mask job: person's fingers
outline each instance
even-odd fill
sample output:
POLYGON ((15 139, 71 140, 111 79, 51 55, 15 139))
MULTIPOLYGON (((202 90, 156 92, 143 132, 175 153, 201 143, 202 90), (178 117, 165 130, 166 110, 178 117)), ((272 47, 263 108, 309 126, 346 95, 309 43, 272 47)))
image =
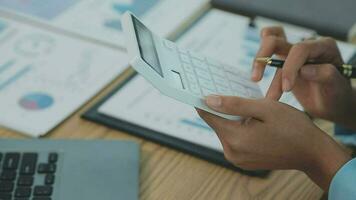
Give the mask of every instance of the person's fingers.
POLYGON ((286 37, 283 27, 279 26, 273 26, 271 27, 266 27, 261 30, 261 38, 268 36, 275 36, 280 37, 286 39, 286 37))
POLYGON ((301 68, 300 73, 300 77, 304 79, 305 80, 318 82, 323 83, 327 82, 331 80, 337 76, 341 76, 341 75, 336 68, 336 67, 331 64, 321 64, 319 65, 305 65, 301 68))
POLYGON ((279 68, 276 72, 271 84, 267 92, 266 97, 266 98, 274 100, 279 100, 283 92, 282 87, 282 72, 279 68))
POLYGON ((230 125, 230 121, 226 119, 222 118, 210 113, 200 109, 196 109, 200 117, 213 129, 217 131, 221 130, 230 125))
MULTIPOLYGON (((274 36, 269 36, 262 38, 262 39, 260 48, 256 54, 256 58, 263 57, 270 57, 275 54, 282 55, 287 55, 292 45, 290 44, 284 39, 280 37, 274 36)), ((259 62, 255 61, 253 65, 252 78, 252 80, 257 81, 261 80, 266 64, 264 63, 259 62)))
POLYGON ((206 97, 205 101, 208 106, 212 109, 218 112, 227 114, 229 115, 233 115, 245 117, 252 117, 256 119, 258 119, 262 121, 266 118, 267 112, 265 112, 266 108, 265 104, 260 100, 255 100, 242 98, 238 97, 228 96, 221 96, 211 95, 206 97))
MULTIPOLYGON (((286 41, 286 36, 284 31, 282 27, 278 26, 273 26, 271 27, 266 27, 261 30, 261 36, 262 40, 260 49, 257 53, 256 57, 268 57, 272 56, 275 52, 274 51, 279 49, 278 44, 274 47, 268 43, 273 43, 273 40, 286 41)), ((261 80, 265 68, 265 64, 257 62, 255 62, 253 68, 252 76, 252 80, 257 81, 261 80)))
POLYGON ((235 137, 235 135, 231 135, 231 132, 236 132, 238 128, 239 129, 244 127, 241 126, 241 122, 228 120, 200 109, 196 109, 200 117, 214 130, 225 149, 229 146, 229 140, 233 140, 233 137, 235 137))
POLYGON ((287 92, 291 90, 294 86, 295 80, 298 74, 299 69, 306 63, 309 57, 310 52, 313 45, 311 42, 305 41, 304 41, 293 46, 290 51, 285 61, 282 71, 282 87, 283 91, 287 92))
POLYGON ((294 87, 296 78, 297 78, 300 69, 309 61, 316 60, 319 62, 327 62, 325 63, 334 62, 339 62, 339 59, 335 60, 337 58, 339 58, 337 48, 335 43, 332 39, 328 38, 324 38, 317 40, 307 40, 299 43, 295 45, 291 48, 287 57, 284 64, 282 71, 282 85, 283 91, 290 91, 294 87))
POLYGON ((339 49, 336 42, 333 38, 327 37, 321 37, 321 38, 317 40, 305 41, 313 44, 313 51, 310 51, 309 59, 316 59, 318 62, 329 63, 336 65, 342 64, 343 62, 339 49))

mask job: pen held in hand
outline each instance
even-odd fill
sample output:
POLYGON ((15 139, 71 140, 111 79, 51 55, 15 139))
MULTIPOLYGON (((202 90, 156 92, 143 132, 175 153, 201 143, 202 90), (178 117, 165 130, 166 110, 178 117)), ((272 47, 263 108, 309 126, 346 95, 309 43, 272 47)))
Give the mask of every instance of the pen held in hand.
MULTIPOLYGON (((345 77, 349 79, 353 79, 356 78, 356 66, 355 66, 348 64, 344 64, 340 66, 336 66, 336 67, 341 74, 345 77)), ((282 68, 285 62, 286 61, 282 60, 275 59, 268 57, 259 57, 261 58, 256 58, 255 61, 267 64, 268 65, 273 67, 282 68)), ((312 62, 308 62, 304 64, 317 64, 319 63, 312 62)))

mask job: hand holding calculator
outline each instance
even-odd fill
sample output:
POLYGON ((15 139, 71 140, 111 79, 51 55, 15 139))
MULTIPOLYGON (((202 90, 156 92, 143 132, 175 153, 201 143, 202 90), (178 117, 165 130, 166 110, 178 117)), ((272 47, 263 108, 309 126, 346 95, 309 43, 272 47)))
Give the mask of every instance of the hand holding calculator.
POLYGON ((122 22, 127 41, 127 45, 130 63, 134 69, 146 79, 163 94, 179 101, 193 106, 227 119, 233 120, 237 120, 241 117, 228 115, 214 111, 205 105, 204 101, 204 97, 212 94, 228 96, 236 96, 253 99, 263 98, 263 95, 258 85, 250 80, 249 75, 233 67, 224 65, 214 60, 184 49, 179 48, 176 44, 168 40, 161 38, 153 33, 131 13, 126 12, 122 18, 122 22))

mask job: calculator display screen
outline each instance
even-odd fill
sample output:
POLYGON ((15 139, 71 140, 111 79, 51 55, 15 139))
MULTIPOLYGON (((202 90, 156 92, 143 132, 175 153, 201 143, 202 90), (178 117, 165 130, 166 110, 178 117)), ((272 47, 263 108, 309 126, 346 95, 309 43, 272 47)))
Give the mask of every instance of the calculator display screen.
POLYGON ((163 77, 162 69, 160 65, 159 60, 154 42, 152 33, 142 23, 133 17, 132 16, 135 29, 137 39, 139 46, 141 56, 146 63, 161 76, 163 77))

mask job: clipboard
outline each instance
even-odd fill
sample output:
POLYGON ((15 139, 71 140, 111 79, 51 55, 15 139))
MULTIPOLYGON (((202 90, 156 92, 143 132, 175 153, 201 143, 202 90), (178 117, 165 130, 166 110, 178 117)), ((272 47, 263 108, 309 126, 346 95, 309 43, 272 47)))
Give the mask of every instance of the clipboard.
POLYGON ((103 98, 86 112, 81 117, 85 119, 96 123, 101 124, 110 128, 118 130, 155 142, 174 149, 194 156, 208 161, 210 162, 227 168, 250 176, 262 177, 266 177, 270 172, 265 170, 257 171, 249 171, 236 167, 227 161, 224 156, 223 153, 194 143, 183 140, 155 131, 149 129, 145 127, 141 126, 119 119, 103 114, 98 111, 100 106, 104 104, 108 100, 135 77, 137 75, 135 71, 133 74, 132 74, 122 82, 112 91, 108 95, 103 98))

